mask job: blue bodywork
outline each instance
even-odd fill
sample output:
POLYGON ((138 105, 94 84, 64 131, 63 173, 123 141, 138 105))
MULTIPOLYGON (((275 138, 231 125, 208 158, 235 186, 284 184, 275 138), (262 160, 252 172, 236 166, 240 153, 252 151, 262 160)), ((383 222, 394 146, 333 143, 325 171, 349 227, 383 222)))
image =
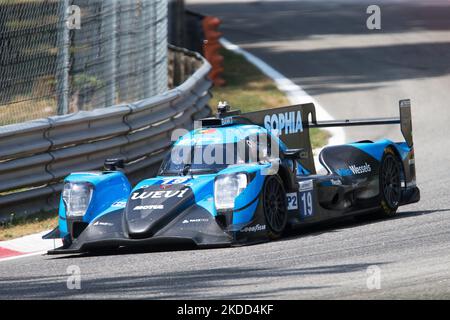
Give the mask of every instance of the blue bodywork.
MULTIPOLYGON (((247 186, 235 200, 232 221, 229 231, 238 230, 247 225, 254 219, 259 201, 258 197, 263 187, 265 176, 261 174, 261 168, 270 168, 271 163, 248 163, 232 165, 216 173, 193 175, 166 175, 142 180, 133 189, 124 174, 117 171, 74 173, 65 178, 65 182, 86 182, 91 184, 94 190, 92 199, 86 214, 82 217, 83 222, 89 223, 98 218, 126 207, 127 200, 134 191, 150 186, 182 184, 190 187, 193 191, 195 204, 204 209, 213 217, 218 216, 214 203, 214 181, 217 176, 222 174, 245 173, 250 174, 252 178, 247 186)), ((238 142, 252 135, 259 134, 269 134, 279 145, 280 152, 284 152, 287 148, 279 138, 272 135, 264 128, 256 125, 245 125, 240 124, 220 127, 196 129, 181 137, 175 142, 174 146, 211 145, 212 144, 238 142)), ((385 139, 374 142, 351 143, 347 145, 357 148, 380 162, 386 147, 393 146, 403 161, 412 150, 406 143, 396 143, 385 139)), ((59 230, 62 237, 69 235, 64 202, 61 198, 59 209, 59 230)), ((298 163, 296 172, 296 176, 307 176, 311 173, 298 163)), ((352 171, 348 170, 338 173, 343 176, 352 175, 352 171)))
POLYGON ((397 151, 401 159, 404 160, 408 155, 411 151, 411 149, 406 142, 395 143, 392 141, 387 139, 383 139, 373 142, 351 143, 347 145, 349 145, 359 149, 370 155, 376 159, 376 160, 381 161, 383 154, 385 150, 388 146, 393 146, 397 151))
MULTIPOLYGON (((63 182, 86 182, 91 184, 94 190, 90 204, 86 213, 82 218, 82 221, 89 223, 98 216, 106 214, 117 209, 117 208, 124 207, 131 191, 131 187, 127 178, 122 172, 112 171, 108 171, 104 172, 89 172, 71 173, 63 182)), ((62 237, 67 236, 69 232, 67 222, 66 208, 63 200, 61 196, 59 208, 59 230, 62 237)))
MULTIPOLYGON (((224 169, 217 173, 188 176, 175 175, 171 176, 158 176, 140 181, 133 189, 128 180, 122 172, 115 171, 99 172, 73 173, 66 177, 65 182, 86 182, 91 184, 94 190, 92 199, 88 209, 81 221, 89 223, 95 219, 126 206, 127 199, 132 192, 147 186, 158 185, 177 184, 181 183, 190 187, 194 194, 196 204, 205 209, 215 218, 217 214, 214 204, 214 180, 217 175, 245 172, 254 176, 246 188, 235 200, 235 209, 245 208, 233 215, 233 224, 238 228, 249 223, 253 217, 259 200, 253 201, 260 191, 264 182, 264 177, 261 173, 261 168, 270 166, 270 164, 254 164, 234 165, 224 169), (251 205, 247 206, 251 201, 251 205)), ((181 137, 175 142, 173 146, 200 145, 208 145, 214 143, 223 143, 238 142, 251 135, 260 134, 268 134, 267 129, 254 125, 235 125, 210 129, 196 129, 181 137)), ((68 229, 65 205, 61 197, 59 209, 59 230, 62 237, 67 236, 69 232, 68 229)), ((280 139, 274 138, 279 142, 280 150, 285 150, 286 146, 280 139)), ((308 172, 300 166, 298 172, 308 172)))

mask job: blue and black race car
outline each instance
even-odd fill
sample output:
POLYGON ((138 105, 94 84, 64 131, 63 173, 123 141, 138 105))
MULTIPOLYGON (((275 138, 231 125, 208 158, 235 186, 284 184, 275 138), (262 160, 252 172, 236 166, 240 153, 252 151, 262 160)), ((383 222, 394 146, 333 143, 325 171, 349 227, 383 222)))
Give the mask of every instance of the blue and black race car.
POLYGON ((410 100, 401 100, 400 105, 400 118, 317 122, 313 103, 242 114, 231 110, 227 104, 220 105, 216 116, 198 121, 195 130, 179 134, 156 177, 144 179, 132 188, 122 169, 123 161, 115 159, 105 161, 105 171, 72 173, 65 180, 59 208, 59 226, 44 238, 62 238, 64 245, 48 253, 73 253, 134 246, 152 246, 166 244, 193 244, 200 247, 240 245, 279 238, 287 228, 348 216, 375 212, 388 217, 395 214, 399 206, 419 201, 420 194, 416 184, 410 100), (366 140, 342 145, 325 147, 318 156, 327 173, 316 174, 308 128, 341 126, 382 125, 399 123, 405 141, 396 143, 389 140, 371 141, 366 140))

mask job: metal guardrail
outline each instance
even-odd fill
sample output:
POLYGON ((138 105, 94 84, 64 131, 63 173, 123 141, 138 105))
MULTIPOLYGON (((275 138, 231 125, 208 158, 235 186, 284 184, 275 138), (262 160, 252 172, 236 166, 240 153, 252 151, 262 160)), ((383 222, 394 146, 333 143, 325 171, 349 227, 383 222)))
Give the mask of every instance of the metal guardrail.
POLYGON ((182 82, 181 84, 163 94, 137 102, 90 111, 84 111, 62 116, 56 116, 24 123, 0 127, 0 222, 10 220, 12 214, 16 217, 29 215, 44 210, 51 210, 57 207, 64 177, 72 172, 100 169, 107 157, 119 157, 125 159, 125 171, 133 181, 154 174, 171 143, 171 133, 176 128, 192 128, 193 120, 210 115, 211 110, 207 104, 210 98, 211 81, 207 77, 211 67, 201 55, 182 49, 170 47, 171 60, 178 62, 168 70, 173 83, 182 82))

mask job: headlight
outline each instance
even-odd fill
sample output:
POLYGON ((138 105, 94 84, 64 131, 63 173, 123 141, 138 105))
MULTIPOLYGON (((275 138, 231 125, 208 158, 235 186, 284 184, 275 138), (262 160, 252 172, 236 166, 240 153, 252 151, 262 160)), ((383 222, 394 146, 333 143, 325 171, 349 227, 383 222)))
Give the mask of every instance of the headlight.
POLYGON ((71 182, 65 182, 62 197, 64 202, 66 206, 66 215, 71 216, 79 217, 84 216, 87 210, 91 200, 93 192, 93 188, 91 184, 87 183, 71 182))
POLYGON ((247 175, 244 173, 235 174, 218 176, 215 181, 214 188, 214 197, 215 205, 217 210, 232 209, 234 208, 234 203, 235 199, 247 186, 247 175))

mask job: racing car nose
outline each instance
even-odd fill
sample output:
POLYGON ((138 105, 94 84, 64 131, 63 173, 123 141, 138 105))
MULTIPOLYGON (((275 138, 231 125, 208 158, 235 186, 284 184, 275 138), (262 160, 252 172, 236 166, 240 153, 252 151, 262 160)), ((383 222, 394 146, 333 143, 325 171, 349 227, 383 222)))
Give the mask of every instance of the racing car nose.
POLYGON ((151 237, 174 219, 182 211, 194 203, 194 196, 191 188, 184 186, 175 186, 171 188, 162 189, 158 186, 150 186, 137 190, 132 193, 125 209, 125 222, 129 237, 139 239, 151 237))

